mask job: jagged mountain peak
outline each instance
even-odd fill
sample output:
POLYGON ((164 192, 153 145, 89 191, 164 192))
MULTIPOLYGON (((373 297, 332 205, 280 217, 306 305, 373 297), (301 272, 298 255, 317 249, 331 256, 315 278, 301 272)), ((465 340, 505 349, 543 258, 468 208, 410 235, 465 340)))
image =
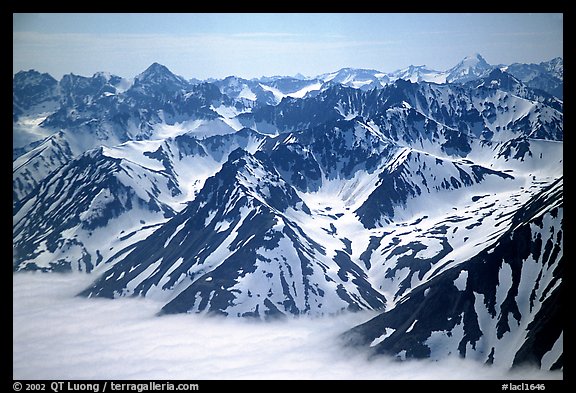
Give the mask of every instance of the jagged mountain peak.
POLYGON ((471 67, 475 67, 479 66, 484 67, 490 66, 489 65, 482 55, 478 53, 473 53, 464 57, 459 64, 459 65, 471 67))
MULTIPOLYGON (((390 74, 391 75, 408 75, 420 73, 425 72, 429 72, 433 71, 431 70, 425 65, 408 65, 410 66, 395 71, 390 74)), ((407 78, 403 78, 401 79, 405 79, 407 78)))
POLYGON ((208 179, 196 198, 182 211, 133 248, 86 290, 83 295, 113 297, 125 294, 141 295, 170 299, 160 313, 207 312, 238 316, 266 318, 288 314, 330 314, 347 309, 382 308, 386 298, 372 288, 361 269, 353 263, 345 252, 340 252, 335 260, 326 254, 326 249, 300 227, 296 221, 312 213, 293 189, 278 175, 265 155, 260 152, 253 155, 242 149, 235 149, 230 155, 220 171, 208 179), (139 267, 133 268, 137 260, 139 267))
POLYGON ((109 72, 97 72, 91 77, 94 79, 100 80, 106 83, 108 83, 112 85, 118 85, 122 83, 127 84, 131 83, 119 76, 111 73, 109 72))
POLYGON ((85 81, 90 81, 91 77, 75 74, 73 73, 63 74, 61 81, 60 79, 60 84, 63 85, 68 85, 77 83, 81 83, 85 81))
POLYGON ((388 74, 391 81, 395 81, 399 79, 409 80, 413 82, 419 82, 426 81, 424 82, 445 83, 446 81, 446 73, 444 72, 433 70, 429 68, 425 65, 410 65, 410 66, 400 69, 388 74))
POLYGON ((335 72, 324 74, 317 78, 321 80, 325 83, 336 83, 364 90, 383 87, 382 86, 390 81, 388 75, 380 71, 373 69, 354 68, 346 67, 335 72))
POLYGON ((175 84, 176 86, 185 87, 188 85, 188 82, 183 78, 174 74, 165 66, 156 62, 154 62, 144 71, 135 77, 135 86, 140 85, 156 85, 175 84))
POLYGON ((459 72, 476 73, 484 71, 493 67, 478 53, 473 53, 466 56, 453 67, 447 71, 450 73, 459 72))
POLYGON ((18 100, 18 104, 28 107, 35 102, 48 98, 48 94, 54 94, 58 81, 49 74, 47 73, 41 73, 33 69, 26 71, 20 71, 13 76, 13 96, 15 100, 18 100))
POLYGON ((217 177, 218 181, 225 182, 230 187, 239 187, 243 194, 255 199, 276 211, 283 212, 290 207, 294 209, 309 212, 309 209, 296 193, 293 187, 284 180, 277 171, 267 155, 262 152, 257 152, 253 155, 241 148, 237 148, 228 155, 228 160, 223 166, 217 177))
MULTIPOLYGON (((58 84, 57 80, 47 73, 41 73, 35 70, 30 70, 26 71, 21 71, 15 74, 13 78, 13 121, 18 121, 21 115, 32 115, 35 113, 44 113, 48 110, 55 108, 58 102, 58 84)), ((15 139, 19 136, 15 135, 15 139)))
POLYGON ((500 88, 507 90, 512 89, 516 85, 524 85, 519 79, 515 77, 511 74, 505 71, 498 67, 493 69, 483 77, 477 80, 472 82, 478 85, 490 86, 500 88))
POLYGON ((42 73, 33 69, 25 71, 23 70, 16 73, 13 78, 13 86, 16 87, 16 86, 20 87, 26 85, 35 85, 47 83, 53 84, 58 82, 48 73, 42 73))
POLYGON ((337 73, 346 75, 355 74, 359 74, 370 75, 375 73, 379 73, 380 71, 373 69, 355 68, 349 67, 345 67, 338 70, 337 73))
POLYGON ((563 78, 563 58, 561 57, 557 57, 553 59, 550 59, 552 60, 546 62, 542 62, 541 65, 543 66, 556 77, 562 80, 563 78))
POLYGON ((138 77, 141 79, 147 76, 154 75, 174 75, 167 67, 157 62, 154 62, 141 73, 138 77))
POLYGON ((447 71, 446 81, 451 83, 458 82, 465 82, 476 78, 482 75, 493 67, 489 64, 486 61, 479 53, 473 53, 475 54, 468 55, 455 66, 447 71))

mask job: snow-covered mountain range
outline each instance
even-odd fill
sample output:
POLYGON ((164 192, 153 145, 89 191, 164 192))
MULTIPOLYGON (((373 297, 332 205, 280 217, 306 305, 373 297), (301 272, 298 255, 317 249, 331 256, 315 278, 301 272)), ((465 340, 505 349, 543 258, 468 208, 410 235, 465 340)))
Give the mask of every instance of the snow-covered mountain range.
POLYGON ((68 74, 59 81, 33 70, 15 73, 13 86, 13 269, 51 272, 77 270, 93 274, 94 282, 80 294, 89 297, 147 296, 163 302, 159 314, 192 312, 263 318, 305 314, 326 316, 348 310, 378 310, 380 315, 342 335, 347 344, 402 358, 440 357, 456 354, 510 367, 530 362, 546 369, 562 368, 563 208, 563 140, 562 59, 535 64, 490 65, 478 54, 441 73, 418 65, 391 73, 348 68, 315 77, 273 77, 248 80, 232 76, 217 81, 188 81, 156 63, 131 80, 101 72, 89 77, 68 74))

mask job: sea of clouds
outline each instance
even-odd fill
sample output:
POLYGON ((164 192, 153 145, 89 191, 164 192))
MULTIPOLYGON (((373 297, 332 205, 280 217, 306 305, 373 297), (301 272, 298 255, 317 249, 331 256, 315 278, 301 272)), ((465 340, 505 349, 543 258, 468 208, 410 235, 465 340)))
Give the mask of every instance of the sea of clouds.
POLYGON ((427 361, 398 362, 384 357, 368 360, 366 354, 342 347, 337 340, 338 335, 350 328, 373 317, 375 313, 348 313, 334 317, 290 319, 272 322, 184 314, 156 317, 162 304, 152 300, 127 298, 113 300, 80 298, 75 295, 90 284, 94 277, 76 274, 15 273, 13 277, 13 379, 179 379, 193 380, 212 379, 401 379, 562 379, 562 373, 528 369, 511 372, 471 361, 455 358, 437 362, 427 361))

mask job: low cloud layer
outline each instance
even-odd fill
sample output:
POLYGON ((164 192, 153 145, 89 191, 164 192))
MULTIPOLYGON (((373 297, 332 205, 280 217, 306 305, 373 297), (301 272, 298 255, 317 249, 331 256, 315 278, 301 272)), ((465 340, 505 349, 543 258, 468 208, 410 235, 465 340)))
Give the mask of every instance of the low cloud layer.
POLYGON ((361 313, 314 319, 304 318, 265 323, 238 319, 212 318, 196 315, 154 316, 162 305, 148 299, 86 299, 73 296, 88 285, 93 278, 71 274, 18 273, 13 276, 13 357, 14 379, 313 379, 562 379, 562 373, 525 369, 513 373, 471 361, 454 358, 439 362, 423 361, 396 362, 384 357, 369 361, 363 354, 343 349, 336 341, 337 336, 349 328, 369 319, 375 313, 361 313))

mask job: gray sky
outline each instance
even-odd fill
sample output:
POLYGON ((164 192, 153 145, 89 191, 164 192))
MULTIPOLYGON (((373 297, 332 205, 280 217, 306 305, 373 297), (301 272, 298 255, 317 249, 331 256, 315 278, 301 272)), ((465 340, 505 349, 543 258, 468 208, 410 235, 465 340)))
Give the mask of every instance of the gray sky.
POLYGON ((491 64, 509 64, 515 62, 538 63, 563 55, 563 14, 456 14, 346 13, 282 14, 70 14, 13 14, 13 72, 31 69, 49 73, 57 79, 67 73, 90 76, 99 71, 105 71, 131 79, 154 62, 164 64, 175 73, 188 78, 221 78, 232 75, 250 78, 262 76, 302 74, 312 76, 337 70, 344 67, 369 68, 389 72, 412 65, 425 65, 438 71, 450 68, 467 55, 478 52, 491 64))

